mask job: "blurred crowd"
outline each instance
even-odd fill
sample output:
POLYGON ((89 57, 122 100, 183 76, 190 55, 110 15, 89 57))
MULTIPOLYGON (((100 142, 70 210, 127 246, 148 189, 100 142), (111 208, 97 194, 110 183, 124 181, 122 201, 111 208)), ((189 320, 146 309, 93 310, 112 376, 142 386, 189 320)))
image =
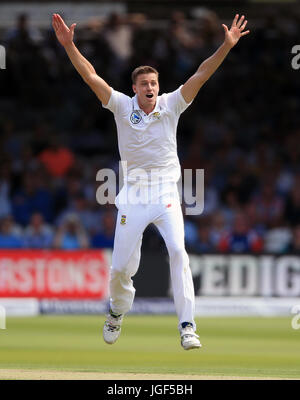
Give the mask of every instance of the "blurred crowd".
MULTIPOLYGON (((273 11, 249 24, 251 34, 241 40, 212 78, 205 84, 192 104, 182 116, 178 128, 178 152, 183 169, 205 169, 204 212, 196 216, 184 216, 187 251, 199 253, 215 252, 224 253, 266 252, 283 253, 300 252, 300 102, 299 73, 291 68, 291 49, 298 41, 300 30, 300 16, 273 11)), ((67 249, 112 247, 115 227, 116 209, 113 205, 99 205, 96 200, 96 172, 102 168, 111 168, 117 172, 119 157, 114 119, 80 78, 56 38, 50 23, 48 30, 33 28, 28 15, 18 15, 15 26, 7 30, 0 30, 0 42, 7 50, 6 70, 0 70, 0 248, 46 248, 67 249)), ((84 56, 92 63, 98 73, 115 89, 132 96, 130 72, 138 65, 152 65, 159 70, 161 92, 173 91, 195 72, 201 62, 213 53, 222 42, 224 34, 220 17, 210 10, 204 10, 195 19, 176 10, 165 21, 150 21, 145 14, 111 15, 107 18, 95 18, 75 28, 75 43, 84 56)), ((144 247, 158 249, 162 242, 154 227, 148 227, 145 233, 144 247)))

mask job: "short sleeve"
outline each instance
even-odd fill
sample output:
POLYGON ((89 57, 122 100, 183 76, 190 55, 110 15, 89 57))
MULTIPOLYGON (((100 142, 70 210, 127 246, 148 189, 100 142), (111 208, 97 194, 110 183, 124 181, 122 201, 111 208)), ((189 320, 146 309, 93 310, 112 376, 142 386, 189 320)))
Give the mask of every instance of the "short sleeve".
POLYGON ((131 100, 130 97, 124 94, 113 89, 109 100, 106 106, 102 104, 102 107, 107 109, 114 113, 116 115, 114 116, 119 115, 126 114, 131 104, 131 100))
POLYGON ((173 111, 174 112, 179 116, 181 113, 185 111, 192 102, 188 103, 186 102, 181 93, 181 90, 182 84, 178 89, 172 92, 165 95, 166 97, 166 102, 168 109, 173 111))

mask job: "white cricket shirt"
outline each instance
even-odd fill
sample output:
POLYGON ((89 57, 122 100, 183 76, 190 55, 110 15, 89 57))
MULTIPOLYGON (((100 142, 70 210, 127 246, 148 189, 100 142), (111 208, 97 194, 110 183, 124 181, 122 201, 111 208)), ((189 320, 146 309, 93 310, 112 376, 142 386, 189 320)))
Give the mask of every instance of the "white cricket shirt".
POLYGON ((127 161, 127 171, 124 171, 124 182, 134 183, 138 180, 140 184, 153 184, 161 182, 177 182, 180 177, 181 172, 177 152, 177 145, 176 134, 178 122, 180 115, 191 103, 186 103, 180 91, 181 85, 177 90, 157 97, 155 109, 148 115, 138 106, 137 95, 131 98, 124 94, 113 89, 111 96, 107 105, 103 107, 108 109, 113 112, 117 128, 118 144, 121 161, 127 161))

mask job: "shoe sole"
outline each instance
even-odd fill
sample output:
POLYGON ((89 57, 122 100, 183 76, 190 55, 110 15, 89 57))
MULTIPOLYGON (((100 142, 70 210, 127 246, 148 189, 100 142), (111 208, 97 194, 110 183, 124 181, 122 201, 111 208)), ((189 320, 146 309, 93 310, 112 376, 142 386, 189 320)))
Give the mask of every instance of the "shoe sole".
POLYGON ((115 343, 117 343, 115 342, 119 339, 118 338, 114 341, 110 341, 112 342, 105 340, 104 336, 103 338, 104 342, 108 344, 112 344, 111 345, 115 343))
POLYGON ((198 349, 202 347, 201 343, 200 345, 194 345, 187 347, 182 346, 184 350, 198 349))
POLYGON ((115 340, 111 341, 107 341, 104 336, 103 334, 103 339, 105 343, 109 344, 113 345, 112 344, 116 343, 116 342, 119 338, 120 334, 115 340))

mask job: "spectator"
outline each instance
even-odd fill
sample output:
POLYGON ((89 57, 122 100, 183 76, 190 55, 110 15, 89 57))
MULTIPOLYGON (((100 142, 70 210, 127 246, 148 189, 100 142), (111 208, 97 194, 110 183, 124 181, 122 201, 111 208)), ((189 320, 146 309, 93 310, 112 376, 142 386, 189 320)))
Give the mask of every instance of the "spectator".
POLYGON ((11 173, 10 162, 5 160, 1 163, 0 168, 0 218, 1 218, 10 214, 11 214, 12 210, 10 198, 11 182, 11 173))
POLYGON ((248 221, 251 221, 251 225, 254 230, 262 237, 264 236, 267 230, 267 227, 266 227, 262 218, 261 215, 258 214, 256 210, 256 206, 255 202, 252 200, 246 204, 244 205, 243 210, 248 221))
POLYGON ((72 170, 62 181, 57 183, 56 187, 54 190, 54 194, 55 212, 58 217, 56 222, 60 223, 59 216, 67 209, 71 209, 73 206, 73 202, 72 204, 73 199, 80 195, 84 189, 82 187, 83 179, 81 175, 77 174, 72 170))
POLYGON ((255 203, 257 216, 264 224, 268 228, 276 226, 282 222, 283 215, 284 209, 284 201, 282 197, 276 194, 274 181, 267 179, 268 180, 263 179, 261 183, 261 188, 259 193, 253 199, 255 203))
POLYGON ((6 32, 4 36, 4 40, 9 43, 13 43, 20 42, 20 44, 29 43, 35 43, 39 42, 42 38, 41 34, 38 30, 33 28, 29 26, 29 19, 27 14, 22 13, 17 16, 16 25, 14 28, 10 29, 6 32))
POLYGON ((22 187, 16 190, 12 198, 12 202, 13 214, 16 222, 24 226, 28 225, 33 212, 40 212, 47 222, 52 222, 53 216, 53 197, 51 191, 44 185, 45 183, 41 170, 37 171, 31 172, 25 172, 23 176, 23 183, 22 187))
POLYGON ((169 41, 171 45, 175 49, 176 56, 174 68, 179 76, 179 78, 183 78, 184 75, 190 71, 195 62, 195 52, 196 36, 192 34, 191 30, 187 27, 187 21, 183 12, 179 11, 175 11, 171 14, 171 18, 168 35, 169 35, 169 41))
POLYGON ((20 135, 17 134, 15 124, 13 120, 9 118, 8 118, 4 120, 3 129, 3 138, 2 136, 3 144, 3 148, 6 153, 10 155, 10 157, 15 158, 19 157, 20 153, 21 146, 23 139, 20 135))
POLYGON ((185 240, 186 248, 189 252, 189 250, 193 251, 193 249, 198 237, 197 224, 192 218, 185 218, 184 230, 185 232, 185 240))
POLYGON ((13 29, 9 29, 4 35, 4 41, 7 47, 7 53, 9 53, 10 72, 11 80, 11 94, 17 95, 20 102, 25 110, 28 105, 34 106, 37 105, 39 106, 43 104, 47 96, 40 96, 41 91, 47 89, 46 81, 47 71, 47 66, 41 52, 42 41, 43 37, 40 31, 30 26, 28 17, 25 13, 18 15, 16 25, 13 29), (32 61, 34 58, 34 64, 32 61))
POLYGON ((284 214, 286 219, 289 224, 293 226, 298 225, 300 224, 300 174, 295 181, 294 185, 290 193, 287 197, 285 207, 284 214))
POLYGON ((95 221, 94 222, 95 215, 91 210, 89 206, 88 202, 85 196, 82 192, 79 192, 74 195, 75 196, 70 198, 70 206, 65 208, 63 212, 58 217, 56 222, 60 225, 60 222, 64 220, 65 216, 71 213, 73 213, 78 217, 80 222, 86 231, 90 231, 94 227, 95 221))
POLYGON ((116 13, 112 13, 109 18, 105 29, 103 34, 109 44, 115 55, 115 57, 121 61, 127 61, 131 55, 132 51, 131 45, 132 35, 131 28, 125 23, 124 18, 120 15, 116 13))
POLYGON ((49 139, 46 138, 52 133, 49 131, 49 126, 45 123, 41 122, 37 122, 33 128, 32 134, 29 142, 29 146, 32 150, 32 154, 37 158, 39 154, 47 148, 49 140, 49 139))
POLYGON ((47 148, 40 153, 39 158, 40 160, 45 166, 50 175, 54 177, 61 177, 65 176, 70 169, 74 163, 74 156, 70 150, 59 143, 58 135, 52 135, 47 148))
POLYGON ((229 226, 232 226, 237 213, 241 212, 241 205, 240 205, 236 191, 232 189, 230 189, 223 193, 223 205, 221 208, 221 212, 223 215, 225 219, 225 224, 229 226))
POLYGON ((194 246, 194 250, 199 253, 202 253, 213 252, 216 250, 211 237, 210 232, 210 219, 208 218, 203 218, 199 221, 198 226, 198 237, 196 242, 194 246))
POLYGON ((124 17, 116 13, 112 13, 109 18, 107 24, 103 32, 103 36, 108 44, 114 56, 110 65, 110 75, 115 82, 120 85, 120 78, 126 67, 126 63, 130 57, 132 53, 132 30, 130 26, 125 23, 124 17))
POLYGON ((217 46, 221 42, 222 38, 222 32, 220 28, 221 26, 220 21, 216 13, 210 10, 203 7, 200 9, 198 9, 197 16, 197 26, 199 26, 199 32, 198 33, 202 40, 202 45, 211 46, 217 46))
POLYGON ((291 239, 290 238, 290 243, 287 245, 286 250, 287 253, 296 253, 300 254, 300 224, 299 224, 295 226, 294 226, 291 239))
POLYGON ((42 249, 51 248, 53 239, 53 232, 52 228, 48 225, 44 223, 43 215, 39 213, 33 213, 30 220, 30 225, 26 227, 24 234, 24 243, 25 247, 29 248, 42 249))
MULTIPOLYGON (((203 215, 199 217, 187 216, 185 225, 187 246, 192 246, 199 235, 197 221, 205 215, 211 216, 210 236, 214 246, 218 246, 225 230, 232 234, 236 214, 243 213, 252 226, 248 230, 265 239, 264 250, 280 253, 292 227, 300 225, 300 147, 299 84, 289 63, 284 63, 280 53, 285 44, 297 39, 300 29, 292 12, 286 13, 282 30, 282 18, 277 18, 278 11, 272 6, 275 18, 271 21, 262 15, 259 21, 251 18, 254 28, 252 39, 245 41, 245 46, 237 47, 209 84, 210 90, 204 86, 194 108, 186 111, 178 127, 182 164, 186 168, 205 169, 205 207, 203 215), (243 82, 243 91, 234 83, 233 76, 243 82), (283 92, 285 101, 273 102, 283 92), (265 178, 265 171, 271 171, 272 177, 265 178)), ((43 31, 30 25, 27 15, 18 15, 16 25, 2 34, 2 41, 7 48, 7 69, 0 72, 1 99, 0 116, 0 218, 13 214, 18 224, 28 227, 34 213, 42 214, 45 224, 56 222, 70 212, 77 212, 92 238, 100 221, 103 210, 95 201, 96 186, 94 167, 107 168, 116 163, 115 137, 109 114, 103 111, 94 95, 78 79, 71 64, 65 63, 65 53, 58 44, 52 28, 43 31), (62 146, 49 121, 63 129, 63 139, 67 146, 62 146), (89 204, 85 204, 82 193, 88 198, 89 204), (48 173, 42 172, 41 163, 48 173)), ((138 65, 149 64, 158 68, 163 84, 161 93, 174 90, 198 66, 199 60, 212 53, 224 35, 218 16, 209 9, 200 8, 187 15, 177 11, 150 17, 146 15, 115 15, 92 22, 89 27, 76 30, 76 38, 83 52, 113 88, 131 94, 131 86, 125 83, 132 70, 138 65)), ((162 243, 150 235, 143 245, 155 251, 162 243)))
POLYGON ((0 248, 15 249, 21 248, 24 246, 24 242, 21 233, 20 229, 16 226, 15 226, 13 218, 10 216, 9 216, 2 218, 2 219, 0 223, 0 248))
POLYGON ((81 249, 85 249, 89 247, 89 242, 88 237, 76 214, 70 214, 65 217, 65 221, 61 225, 55 235, 53 243, 54 244, 54 248, 68 250, 81 249))
POLYGON ((93 236, 91 240, 91 244, 93 248, 113 248, 114 240, 115 226, 116 216, 115 212, 111 210, 108 210, 103 214, 102 219, 101 230, 93 236))
POLYGON ((237 213, 234 219, 234 224, 232 229, 226 234, 222 236, 218 245, 218 250, 222 252, 244 253, 251 252, 258 252, 262 251, 263 247, 263 240, 256 233, 256 232, 250 229, 248 221, 243 213, 237 213))
POLYGON ((24 171, 33 171, 38 168, 39 164, 40 164, 38 160, 34 156, 32 150, 32 149, 29 145, 25 144, 21 148, 19 157, 14 157, 13 160, 12 167, 13 173, 19 177, 23 175, 24 175, 24 171))
POLYGON ((220 212, 216 212, 212 217, 211 221, 210 238, 211 242, 216 250, 217 246, 221 239, 225 234, 228 228, 228 226, 226 226, 225 221, 224 215, 220 212))

